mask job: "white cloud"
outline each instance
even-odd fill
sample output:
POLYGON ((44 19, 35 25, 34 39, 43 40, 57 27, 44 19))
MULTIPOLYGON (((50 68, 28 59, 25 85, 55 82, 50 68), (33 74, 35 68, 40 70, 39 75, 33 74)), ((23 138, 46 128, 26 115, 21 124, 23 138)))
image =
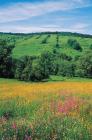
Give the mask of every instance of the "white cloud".
POLYGON ((33 26, 29 26, 25 25, 26 26, 16 25, 12 25, 10 26, 6 25, 1 27, 0 25, 0 31, 3 32, 11 32, 20 33, 18 32, 24 33, 37 32, 52 31, 50 32, 59 31, 64 31, 75 32, 86 33, 87 29, 88 26, 90 26, 84 23, 76 23, 76 24, 71 26, 67 28, 66 28, 62 25, 63 26, 53 25, 46 25, 37 27, 33 26))
MULTIPOLYGON (((25 20, 35 16, 43 15, 50 12, 61 10, 61 11, 68 10, 84 6, 86 5, 84 4, 77 3, 77 5, 74 1, 76 0, 66 0, 68 1, 56 2, 51 2, 35 3, 36 4, 30 3, 19 3, 13 4, 9 6, 3 7, 0 8, 0 23, 5 23, 14 21, 25 20)), ((79 1, 81 0, 77 0, 79 1)))
POLYGON ((82 23, 78 23, 74 25, 73 24, 72 29, 79 30, 85 30, 89 25, 90 24, 82 23))
MULTIPOLYGON (((27 26, 26 20, 30 21, 31 24, 32 17, 34 17, 47 14, 48 13, 58 11, 65 11, 73 9, 87 6, 85 0, 60 0, 62 1, 52 2, 54 1, 39 3, 19 3, 8 5, 10 6, 2 7, 0 9, 0 32, 22 32, 26 33, 31 32, 35 32, 52 31, 65 31, 76 32, 80 32, 84 33, 87 29, 88 25, 84 23, 76 23, 76 24, 66 28, 65 27, 63 24, 67 22, 68 24, 68 20, 71 20, 72 18, 72 22, 74 20, 74 16, 71 16, 71 18, 67 16, 63 17, 65 16, 61 17, 62 16, 58 15, 58 19, 55 20, 59 22, 57 23, 57 22, 55 23, 54 21, 53 25, 51 24, 46 23, 46 25, 38 26, 34 26, 38 24, 36 24, 32 26, 28 24, 27 26), (18 22, 15 24, 16 22, 13 21, 19 21, 21 20, 25 20, 25 25, 18 22), (55 24, 61 24, 59 25, 61 26, 57 25, 55 24), (9 22, 11 23, 8 23, 9 22)), ((48 20, 49 22, 49 19, 48 20)))

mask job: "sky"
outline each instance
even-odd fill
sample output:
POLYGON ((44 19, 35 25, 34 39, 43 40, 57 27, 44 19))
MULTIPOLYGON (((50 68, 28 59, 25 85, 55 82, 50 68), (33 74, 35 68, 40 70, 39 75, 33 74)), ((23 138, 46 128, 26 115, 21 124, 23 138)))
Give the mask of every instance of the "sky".
POLYGON ((50 31, 54 32, 55 31, 74 32, 89 34, 92 34, 92 0, 0 0, 0 32, 6 32, 25 33, 50 31))

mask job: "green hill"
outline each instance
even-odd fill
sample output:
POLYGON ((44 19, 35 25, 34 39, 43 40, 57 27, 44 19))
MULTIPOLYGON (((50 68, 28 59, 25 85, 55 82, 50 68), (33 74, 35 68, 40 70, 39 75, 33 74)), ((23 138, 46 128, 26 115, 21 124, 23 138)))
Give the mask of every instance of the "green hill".
POLYGON ((13 56, 14 58, 18 58, 22 56, 28 55, 29 56, 40 55, 42 52, 47 51, 51 51, 55 49, 56 50, 60 52, 64 53, 73 57, 77 55, 80 55, 85 51, 89 49, 91 44, 92 44, 92 36, 88 35, 84 35, 75 33, 43 33, 27 34, 8 34, 0 33, 0 39, 5 39, 10 43, 12 44, 13 43, 15 44, 15 48, 13 50, 13 56), (80 45, 82 49, 82 52, 79 51, 72 48, 72 46, 71 48, 67 42, 70 39, 77 40, 77 41, 80 45), (57 42, 57 36, 58 38, 58 46, 56 46, 57 42))

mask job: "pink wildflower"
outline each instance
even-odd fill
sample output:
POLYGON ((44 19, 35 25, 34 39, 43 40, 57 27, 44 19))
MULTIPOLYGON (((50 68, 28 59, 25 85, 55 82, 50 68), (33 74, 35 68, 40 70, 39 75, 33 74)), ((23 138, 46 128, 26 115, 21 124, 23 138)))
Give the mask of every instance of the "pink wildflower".
POLYGON ((58 111, 62 113, 66 114, 73 109, 77 107, 77 101, 73 98, 71 98, 66 101, 65 102, 63 105, 59 103, 58 107, 58 111))
POLYGON ((13 129, 16 129, 17 127, 16 123, 13 123, 12 126, 13 129))

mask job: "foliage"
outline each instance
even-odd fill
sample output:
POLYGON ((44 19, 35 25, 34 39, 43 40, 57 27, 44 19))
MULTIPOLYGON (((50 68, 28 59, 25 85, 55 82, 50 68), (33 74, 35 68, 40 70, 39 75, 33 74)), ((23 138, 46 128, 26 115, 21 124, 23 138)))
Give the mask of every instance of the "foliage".
POLYGON ((85 52, 80 58, 79 56, 79 60, 77 62, 76 68, 76 72, 77 76, 88 77, 88 78, 92 78, 92 52, 88 51, 90 52, 85 52))
MULTIPOLYGON (((20 35, 11 35, 11 37, 7 34, 6 40, 0 40, 1 47, 0 48, 0 59, 3 59, 1 60, 0 69, 0 77, 13 78, 14 78, 25 81, 41 81, 46 80, 48 79, 50 75, 56 75, 73 77, 75 76, 84 77, 92 78, 91 70, 91 65, 90 68, 87 67, 86 64, 87 63, 83 56, 83 53, 85 56, 85 50, 88 50, 87 46, 85 44, 89 43, 89 39, 88 38, 86 42, 84 38, 78 38, 72 37, 72 39, 69 38, 71 37, 65 36, 61 36, 61 34, 56 32, 55 35, 53 32, 53 35, 49 33, 42 34, 38 34, 20 35), (11 44, 13 39, 16 45, 20 44, 20 46, 19 45, 18 49, 21 49, 21 53, 19 51, 20 55, 22 53, 22 50, 27 51, 29 52, 29 55, 24 55, 22 54, 24 56, 15 59, 12 54, 12 49, 13 51, 17 48, 15 46, 11 44), (45 39, 46 43, 48 39, 48 43, 44 44, 44 48, 43 46, 40 46, 41 47, 39 51, 38 47, 39 48, 39 43, 45 39), (40 51, 39 55, 30 56, 30 52, 35 52, 35 51, 38 53, 40 51), (24 45, 27 43, 29 44, 32 39, 31 47, 27 46, 24 45), (83 61, 83 62, 86 67, 81 66, 81 61, 83 61), (80 46, 80 41, 81 43, 84 46, 80 46), (23 46, 26 46, 24 48, 20 48, 23 46), (36 45, 36 47, 35 48, 34 41, 36 45), (70 44, 71 48, 68 47, 70 44), (34 49, 30 50, 32 47, 34 49), (88 72, 87 69, 89 69, 90 69, 88 72), (62 43, 62 47, 60 47, 61 45, 62 43), (74 55, 71 54, 74 53, 74 55), (36 43, 35 41, 36 38, 36 43), (79 51, 74 51, 77 50, 79 51), (38 45, 37 43, 38 41, 38 45), (68 45, 67 43, 68 41, 68 45), (32 45, 33 43, 33 47, 32 45), (56 47, 55 45, 56 43, 56 47)), ((2 39, 3 37, 5 35, 2 35, 2 39)), ((91 61, 87 62, 90 63, 91 63, 91 61)), ((91 58, 91 53, 90 56, 91 58)), ((87 64, 90 65, 92 64, 87 64)))
POLYGON ((91 43, 90 48, 92 51, 92 45, 91 43))
POLYGON ((48 40, 48 38, 51 36, 49 35, 47 36, 46 37, 46 38, 42 40, 42 44, 46 44, 48 40))
POLYGON ((12 45, 8 45, 6 41, 7 40, 0 40, 0 77, 7 77, 5 78, 10 77, 10 78, 13 77, 13 68, 12 70, 13 67, 12 66, 14 61, 13 60, 11 55, 12 49, 15 47, 12 45))
POLYGON ((68 77, 73 77, 75 74, 75 65, 74 64, 67 61, 63 61, 58 64, 59 65, 58 68, 58 73, 56 74, 68 77))
POLYGON ((33 59, 30 57, 24 57, 19 60, 17 64, 16 69, 15 78, 22 80, 28 81, 32 80, 30 81, 40 81, 44 79, 47 79, 49 77, 50 65, 51 64, 49 60, 49 56, 48 53, 43 53, 45 54, 42 54, 40 58, 33 59))
POLYGON ((82 51, 82 49, 80 45, 77 41, 78 40, 74 40, 70 39, 69 38, 68 43, 73 49, 80 51, 82 51))

